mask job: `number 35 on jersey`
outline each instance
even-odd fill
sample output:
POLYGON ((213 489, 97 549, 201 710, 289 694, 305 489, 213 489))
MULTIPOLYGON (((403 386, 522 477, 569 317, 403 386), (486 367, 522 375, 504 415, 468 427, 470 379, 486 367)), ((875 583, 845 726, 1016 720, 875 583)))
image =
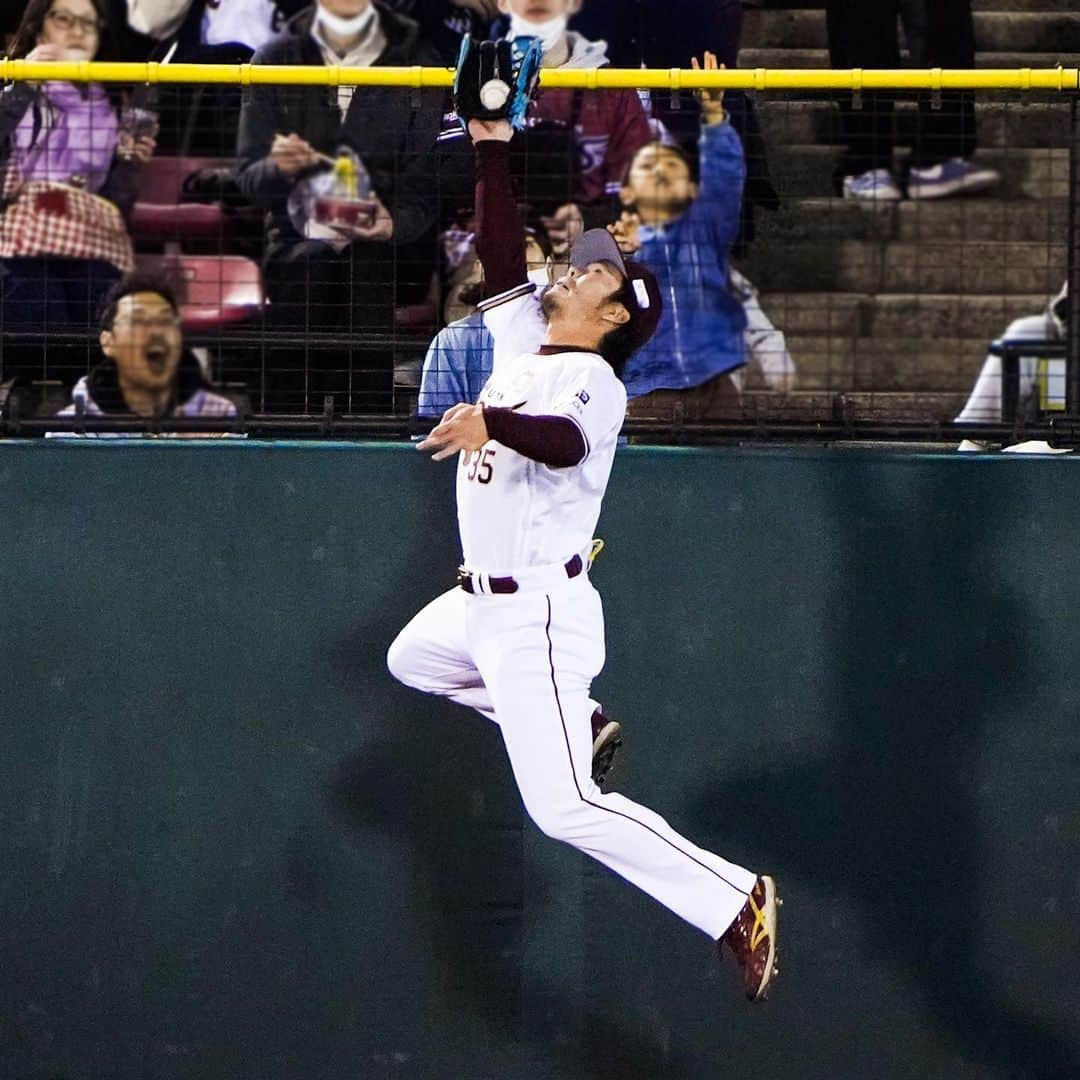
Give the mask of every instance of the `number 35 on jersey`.
POLYGON ((488 484, 492 481, 494 459, 496 455, 496 448, 491 446, 469 452, 462 450, 460 468, 467 470, 465 479, 482 484, 488 484))

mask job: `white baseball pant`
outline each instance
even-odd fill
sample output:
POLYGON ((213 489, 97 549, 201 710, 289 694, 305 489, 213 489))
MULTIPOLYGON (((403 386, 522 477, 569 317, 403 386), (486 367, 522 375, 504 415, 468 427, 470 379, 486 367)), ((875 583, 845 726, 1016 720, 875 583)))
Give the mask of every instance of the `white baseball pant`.
POLYGON ((593 857, 716 940, 736 918, 756 880, 756 875, 690 843, 655 813, 616 793, 602 793, 591 779, 592 739, 590 719, 597 704, 588 696, 592 679, 600 672, 605 658, 602 601, 584 573, 549 590, 497 595, 471 595, 456 587, 424 607, 403 629, 388 650, 388 669, 403 684, 472 707, 499 725, 525 809, 544 834, 566 842, 593 857))

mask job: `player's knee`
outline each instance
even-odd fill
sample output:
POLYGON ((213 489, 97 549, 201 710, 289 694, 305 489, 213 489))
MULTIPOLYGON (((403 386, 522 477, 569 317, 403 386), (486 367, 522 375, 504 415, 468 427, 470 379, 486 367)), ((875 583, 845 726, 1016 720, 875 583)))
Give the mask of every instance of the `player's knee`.
POLYGON ((399 634, 388 648, 386 658, 387 668, 392 676, 406 686, 415 686, 415 675, 412 670, 411 657, 411 651, 406 640, 399 634))
POLYGON ((576 795, 572 798, 562 799, 547 797, 526 800, 526 810, 534 824, 548 837, 571 844, 577 844, 586 838, 592 831, 592 818, 591 807, 576 795))

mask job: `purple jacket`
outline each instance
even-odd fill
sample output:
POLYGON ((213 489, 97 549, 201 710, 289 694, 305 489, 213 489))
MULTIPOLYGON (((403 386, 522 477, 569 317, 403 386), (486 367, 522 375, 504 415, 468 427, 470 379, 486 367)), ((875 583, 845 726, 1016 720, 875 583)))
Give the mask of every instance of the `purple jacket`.
POLYGON ((104 90, 92 83, 85 98, 74 84, 53 82, 35 88, 21 82, 10 84, 0 92, 0 175, 5 171, 14 153, 23 179, 68 182, 73 176, 84 177, 87 190, 109 199, 126 214, 134 203, 137 192, 139 165, 117 159, 118 124, 115 111, 104 90))

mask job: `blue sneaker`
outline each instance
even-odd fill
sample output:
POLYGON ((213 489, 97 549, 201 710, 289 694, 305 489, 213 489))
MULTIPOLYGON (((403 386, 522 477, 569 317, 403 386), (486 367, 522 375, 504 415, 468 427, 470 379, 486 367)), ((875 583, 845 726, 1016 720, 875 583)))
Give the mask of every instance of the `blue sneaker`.
POLYGON ((871 201, 899 201, 903 196, 890 171, 882 168, 867 171, 857 176, 846 176, 843 181, 843 198, 871 201))
POLYGON ((910 168, 908 176, 908 194, 911 199, 931 199, 984 191, 996 185, 1000 180, 1000 175, 996 170, 981 166, 962 158, 952 158, 928 168, 910 168))

